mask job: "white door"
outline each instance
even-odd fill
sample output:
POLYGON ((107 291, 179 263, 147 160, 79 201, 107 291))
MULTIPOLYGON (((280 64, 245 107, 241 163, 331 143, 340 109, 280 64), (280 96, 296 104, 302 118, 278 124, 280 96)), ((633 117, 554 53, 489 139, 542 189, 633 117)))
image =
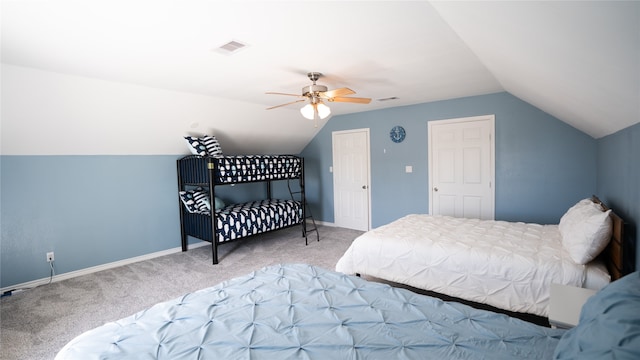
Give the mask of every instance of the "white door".
POLYGON ((428 122, 429 144, 428 150, 429 166, 429 184, 430 188, 429 207, 430 214, 469 218, 494 219, 494 160, 494 115, 483 116, 428 122))
POLYGON ((370 182, 369 129, 359 129, 346 131, 337 131, 332 133, 333 155, 334 212, 334 220, 336 226, 365 231, 369 230, 370 218, 370 191, 369 186, 370 182))

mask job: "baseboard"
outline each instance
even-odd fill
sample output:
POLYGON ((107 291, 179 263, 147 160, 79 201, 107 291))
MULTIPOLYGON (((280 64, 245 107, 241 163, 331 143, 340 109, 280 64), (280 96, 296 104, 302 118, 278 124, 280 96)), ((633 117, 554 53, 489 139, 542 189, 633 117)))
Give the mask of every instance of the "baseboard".
MULTIPOLYGON (((65 273, 31 281, 2 288, 0 288, 0 294, 3 296, 8 295, 14 292, 28 290, 43 285, 68 279, 93 273, 118 267, 176 253, 183 251, 181 247, 177 247, 175 248, 169 249, 148 254, 91 267, 65 273)), ((192 249, 205 246, 211 246, 210 242, 201 241, 193 244, 189 244, 189 248, 192 249)))
POLYGON ((336 227, 335 223, 322 221, 316 220, 315 219, 315 223, 318 225, 321 225, 331 227, 336 227))
MULTIPOLYGON (((27 290, 39 286, 47 284, 50 282, 56 282, 101 271, 121 266, 162 256, 168 255, 182 251, 181 247, 178 247, 131 258, 121 260, 109 263, 87 268, 52 276, 52 278, 48 277, 10 286, 2 288, 0 288, 0 295, 11 294, 9 293, 27 290)), ((204 246, 211 246, 210 242, 201 241, 193 244, 189 244, 189 248, 196 248, 204 246)), ((317 225, 335 227, 335 223, 320 221, 315 221, 317 225)))

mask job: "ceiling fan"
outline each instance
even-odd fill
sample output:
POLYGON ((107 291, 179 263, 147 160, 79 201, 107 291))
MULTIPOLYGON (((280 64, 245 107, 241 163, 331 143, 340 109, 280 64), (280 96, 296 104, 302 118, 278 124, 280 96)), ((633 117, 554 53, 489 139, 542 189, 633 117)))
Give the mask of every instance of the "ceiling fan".
POLYGON ((268 92, 265 94, 270 94, 292 96, 301 97, 302 99, 287 103, 267 108, 267 110, 273 109, 301 102, 310 101, 300 111, 304 117, 311 120, 319 118, 323 119, 330 115, 330 108, 324 104, 325 100, 329 102, 346 102, 364 104, 370 103, 371 98, 346 97, 346 95, 356 94, 354 91, 348 88, 341 88, 330 90, 324 85, 317 85, 316 81, 323 75, 318 72, 310 72, 306 75, 312 81, 312 85, 303 87, 301 95, 276 92, 268 92))

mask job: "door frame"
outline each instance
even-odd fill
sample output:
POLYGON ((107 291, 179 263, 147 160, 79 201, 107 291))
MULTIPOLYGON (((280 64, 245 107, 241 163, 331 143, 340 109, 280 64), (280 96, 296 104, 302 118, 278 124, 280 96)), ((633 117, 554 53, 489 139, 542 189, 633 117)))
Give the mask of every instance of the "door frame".
POLYGON ((490 157, 489 168, 490 177, 489 181, 490 185, 491 201, 491 219, 495 219, 495 135, 495 114, 490 115, 484 115, 468 117, 437 120, 431 120, 427 122, 428 154, 428 189, 427 193, 429 198, 429 214, 433 214, 433 201, 432 190, 434 186, 433 183, 433 173, 432 162, 433 153, 431 137, 433 133, 432 127, 436 125, 467 122, 480 121, 489 121, 491 125, 490 148, 490 157))
POLYGON ((337 206, 336 202, 339 197, 336 194, 336 190, 335 181, 336 177, 334 172, 336 168, 334 165, 336 154, 336 150, 334 144, 334 139, 336 135, 353 133, 364 132, 366 136, 366 149, 364 149, 366 153, 367 171, 367 190, 366 188, 367 206, 366 213, 367 219, 367 231, 371 229, 372 208, 371 203, 371 173, 370 132, 370 128, 362 128, 358 129, 332 131, 332 167, 331 165, 334 206, 334 225, 338 226, 337 222, 336 211, 337 206))

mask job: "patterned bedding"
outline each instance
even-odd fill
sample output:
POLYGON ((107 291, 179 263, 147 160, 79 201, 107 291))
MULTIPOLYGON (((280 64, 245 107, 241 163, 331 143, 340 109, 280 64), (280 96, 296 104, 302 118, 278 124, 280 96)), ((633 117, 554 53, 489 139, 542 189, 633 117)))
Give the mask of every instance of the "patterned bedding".
POLYGON ((259 181, 281 179, 292 179, 300 176, 301 166, 301 162, 299 157, 290 155, 240 155, 236 156, 228 156, 216 158, 216 164, 215 171, 217 183, 234 183, 252 181, 259 181))
POLYGON ((67 344, 56 356, 57 360, 80 359, 399 359, 462 359, 475 358, 498 359, 550 359, 565 330, 549 329, 503 315, 475 309, 458 303, 447 303, 437 299, 308 265, 296 264, 273 266, 157 305, 131 316, 84 333, 67 344))
MULTIPOLYGON (((300 202, 290 200, 270 199, 230 205, 222 209, 216 210, 216 235, 219 243, 229 241, 256 234, 279 229, 301 223, 303 216, 300 202)), ((208 214, 192 213, 185 213, 183 220, 184 229, 187 234, 205 240, 211 241, 212 228, 211 219, 208 214)))
POLYGON ((272 180, 282 180, 300 178, 302 171, 303 158, 292 155, 246 155, 224 156, 206 157, 193 155, 181 158, 178 162, 178 169, 182 182, 188 184, 210 184, 208 165, 213 169, 215 184, 225 184, 272 180))
POLYGON ((227 241, 273 230, 279 229, 298 224, 302 221, 302 210, 300 202, 289 200, 271 199, 231 205, 216 211, 217 227, 216 235, 219 242, 227 241))
MULTIPOLYGON (((363 274, 484 304, 511 311, 547 316, 551 282, 576 286, 583 286, 586 276, 586 267, 573 262, 561 244, 558 226, 494 221, 413 214, 368 232, 357 238, 336 265, 336 270, 348 274, 363 274)), ((589 274, 604 277, 599 283, 604 284, 609 282, 608 274, 602 271, 589 274)))

